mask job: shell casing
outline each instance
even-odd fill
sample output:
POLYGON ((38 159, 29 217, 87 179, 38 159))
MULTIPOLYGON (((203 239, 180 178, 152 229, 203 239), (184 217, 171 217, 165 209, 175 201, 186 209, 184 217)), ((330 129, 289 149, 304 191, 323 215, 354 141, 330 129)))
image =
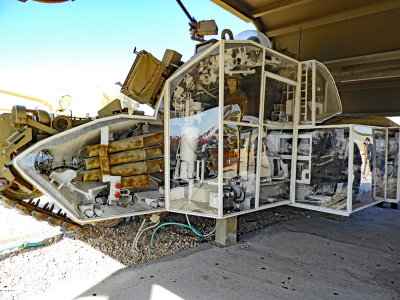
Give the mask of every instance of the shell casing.
MULTIPOLYGON (((146 173, 157 172, 163 171, 164 163, 164 159, 156 159, 158 160, 153 160, 136 162, 118 165, 110 167, 110 171, 111 175, 118 176, 129 176, 142 174, 146 173)), ((93 169, 91 170, 87 170, 82 172, 83 177, 83 181, 93 181, 102 179, 102 174, 101 169, 93 169)))
MULTIPOLYGON (((158 158, 163 156, 163 149, 160 145, 156 147, 141 149, 137 149, 119 152, 117 153, 109 154, 108 157, 109 164, 110 166, 128 163, 136 162, 145 160, 158 158)), ((85 158, 84 161, 86 170, 97 169, 95 168, 100 168, 100 157, 91 157, 89 158, 85 158)))
MULTIPOLYGON (((160 131, 159 133, 155 133, 144 135, 136 136, 116 141, 110 142, 107 149, 108 153, 112 153, 129 150, 152 146, 163 143, 164 133, 160 131)), ((85 147, 80 151, 88 157, 94 157, 99 155, 100 145, 99 144, 95 145, 91 145, 85 147)))

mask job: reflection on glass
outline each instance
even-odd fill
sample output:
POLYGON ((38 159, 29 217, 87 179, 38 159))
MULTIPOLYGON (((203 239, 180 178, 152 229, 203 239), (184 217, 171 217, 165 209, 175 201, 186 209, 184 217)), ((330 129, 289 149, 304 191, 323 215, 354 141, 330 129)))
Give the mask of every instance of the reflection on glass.
POLYGON ((341 101, 333 78, 330 74, 327 69, 322 63, 316 62, 316 97, 315 102, 316 118, 316 122, 322 122, 327 119, 341 112, 341 101))
POLYGON ((226 44, 224 62, 225 83, 224 96, 224 120, 233 121, 243 121, 243 116, 259 117, 260 91, 261 87, 262 59, 262 49, 250 44, 237 44, 230 42, 226 44))
POLYGON ((398 178, 399 150, 399 128, 388 128, 388 152, 387 171, 387 175, 386 198, 388 199, 397 200, 397 182, 398 178))
POLYGON ((332 209, 342 210, 347 208, 347 192, 348 170, 349 128, 323 128, 314 130, 300 130, 298 142, 298 157, 296 167, 296 202, 323 207, 328 207, 332 209))
POLYGON ((267 123, 279 122, 282 123, 288 123, 293 121, 294 109, 294 105, 296 93, 296 87, 292 85, 267 77, 266 80, 265 95, 264 114, 264 118, 267 123))
POLYGON ((171 205, 171 209, 191 211, 205 213, 217 214, 218 204, 218 198, 217 177, 218 169, 213 168, 213 160, 218 157, 218 108, 214 108, 189 117, 170 119, 170 140, 171 190, 170 195, 171 205))
POLYGON ((384 182, 385 174, 386 147, 386 129, 373 129, 373 136, 375 141, 373 145, 373 158, 370 165, 373 165, 373 169, 372 169, 374 181, 373 180, 375 196, 376 200, 379 198, 385 198, 385 180, 384 182))
POLYGON ((170 179, 170 209, 217 215, 218 211, 218 187, 217 182, 218 171, 213 168, 213 159, 218 157, 218 122, 219 118, 218 101, 219 72, 218 63, 218 48, 199 61, 195 63, 171 82, 170 115, 170 164, 171 170, 170 179))
MULTIPOLYGON (((255 204, 256 180, 256 151, 258 140, 258 128, 246 127, 234 125, 224 125, 223 175, 224 181, 223 194, 223 200, 224 214, 254 208, 255 204)), ((214 169, 218 169, 218 162, 214 160, 213 165, 214 169)))
POLYGON ((218 48, 217 48, 185 71, 172 81, 171 88, 170 118, 181 117, 186 117, 194 115, 198 113, 218 106, 218 89, 219 81, 218 52, 218 48))
POLYGON ((290 130, 285 131, 272 129, 267 131, 263 131, 261 159, 261 171, 260 196, 259 201, 260 205, 268 205, 268 204, 284 200, 288 200, 290 195, 290 178, 292 147, 292 131, 290 130))
MULTIPOLYGON (((294 109, 294 101, 296 93, 296 87, 278 80, 268 77, 267 76, 265 86, 264 120, 268 123, 273 124, 273 122, 286 123, 293 121, 294 109)), ((298 74, 298 63, 281 56, 276 53, 266 49, 265 60, 265 71, 289 79, 293 81, 297 81, 298 74)))
POLYGON ((354 147, 353 170, 353 184, 352 188, 353 200, 353 209, 375 201, 372 193, 373 169, 374 161, 373 163, 374 149, 374 140, 372 132, 372 128, 365 126, 354 126, 354 147))
POLYGON ((269 49, 266 49, 265 56, 265 70, 267 71, 297 82, 297 75, 298 69, 297 71, 298 61, 293 61, 283 56, 278 53, 274 52, 269 49))
POLYGON ((386 145, 386 129, 375 129, 364 126, 355 126, 354 130, 355 146, 353 166, 354 173, 353 180, 353 209, 357 208, 375 201, 381 199, 385 198, 385 181, 384 183, 385 173, 386 145))

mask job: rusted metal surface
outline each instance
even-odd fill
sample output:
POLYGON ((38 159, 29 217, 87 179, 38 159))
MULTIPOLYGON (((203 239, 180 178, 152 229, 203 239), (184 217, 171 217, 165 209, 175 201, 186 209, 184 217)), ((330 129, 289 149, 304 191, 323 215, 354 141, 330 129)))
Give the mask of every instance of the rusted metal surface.
MULTIPOLYGON (((144 135, 136 136, 124 139, 117 141, 110 142, 108 146, 108 153, 112 153, 129 150, 141 148, 155 145, 163 143, 164 132, 159 132, 161 133, 156 133, 144 135)), ((82 149, 82 153, 88 157, 98 156, 99 154, 100 145, 90 145, 82 149)))
POLYGON ((158 132, 160 133, 150 134, 148 135, 143 138, 144 145, 145 147, 159 144, 163 143, 164 135, 164 133, 162 132, 158 132))
MULTIPOLYGON (((239 161, 238 150, 234 149, 224 149, 223 153, 223 168, 228 167, 233 165, 239 161)), ((210 157, 212 160, 207 165, 208 168, 212 170, 217 171, 218 169, 218 151, 216 150, 212 150, 214 151, 210 151, 210 157)))
POLYGON ((121 182, 122 188, 135 188, 146 187, 150 185, 150 178, 148 174, 146 174, 144 175, 131 176, 123 177, 121 178, 121 182))
MULTIPOLYGON (((164 166, 164 159, 155 159, 157 160, 144 161, 125 164, 110 167, 111 175, 118 176, 129 176, 142 174, 162 171, 164 166)), ((92 181, 99 180, 103 177, 100 169, 93 169, 91 170, 83 171, 82 173, 83 177, 83 181, 92 181)))
POLYGON ((110 175, 111 171, 110 172, 110 167, 108 157, 108 146, 106 145, 100 145, 99 150, 99 157, 101 173, 104 175, 110 175))
MULTIPOLYGON (((160 145, 156 147, 154 147, 143 149, 139 149, 124 151, 108 155, 109 166, 128 163, 136 162, 148 159, 153 159, 158 158, 163 156, 163 149, 160 145)), ((99 157, 91 157, 89 158, 85 158, 84 161, 86 170, 100 168, 100 161, 99 157)))

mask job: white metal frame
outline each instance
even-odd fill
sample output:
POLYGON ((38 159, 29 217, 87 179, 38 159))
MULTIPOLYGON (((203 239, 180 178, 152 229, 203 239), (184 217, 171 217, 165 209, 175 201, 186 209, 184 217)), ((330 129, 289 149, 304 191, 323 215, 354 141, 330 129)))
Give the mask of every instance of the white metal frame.
MULTIPOLYGON (((400 198, 400 166, 398 166, 397 187, 397 199, 387 199, 387 182, 388 138, 388 129, 374 126, 365 126, 374 129, 386 129, 386 147, 384 189, 385 197, 353 209, 352 197, 354 152, 354 128, 361 125, 329 125, 321 126, 316 124, 316 86, 317 66, 323 68, 329 74, 329 70, 322 64, 314 60, 300 62, 250 40, 245 41, 221 40, 199 53, 175 72, 166 82, 160 98, 155 106, 155 112, 153 116, 124 115, 115 115, 90 122, 39 142, 27 150, 31 151, 40 147, 45 143, 95 124, 116 119, 144 120, 151 121, 157 120, 161 102, 164 101, 164 136, 165 204, 165 208, 151 209, 134 213, 126 213, 117 217, 123 217, 165 211, 195 215, 205 217, 222 219, 283 205, 287 205, 339 215, 348 216, 352 213, 383 201, 397 203, 400 198), (171 208, 170 189, 170 114, 171 88, 171 82, 177 78, 216 49, 218 49, 219 61, 218 104, 219 102, 218 119, 219 132, 218 137, 218 205, 217 214, 188 211, 171 208), (349 128, 347 195, 347 205, 346 210, 315 206, 296 202, 296 169, 297 161, 303 158, 297 156, 297 141, 300 136, 299 130, 308 129, 322 129, 324 128, 349 128), (258 128, 258 149, 257 154, 255 200, 254 208, 227 214, 223 214, 223 125, 235 125, 258 128), (239 45, 244 44, 259 48, 262 53, 262 63, 259 105, 259 118, 258 123, 224 121, 224 77, 225 73, 224 64, 225 47, 226 43, 239 45), (274 130, 278 129, 292 130, 292 147, 290 181, 290 199, 272 203, 260 205, 260 183, 262 139, 263 131, 274 130), (264 123, 265 98, 267 77, 287 84, 296 88, 294 103, 293 122, 272 125, 264 123), (311 120, 306 124, 302 123, 300 110, 302 90, 302 69, 305 64, 311 65, 312 70, 311 87, 311 120), (266 55, 276 56, 297 65, 297 81, 271 72, 266 71, 266 55)), ((13 160, 13 165, 19 173, 46 195, 52 198, 46 189, 27 175, 18 163, 22 159, 28 154, 24 151, 13 160)), ((59 201, 54 201, 70 215, 73 220, 82 223, 91 223, 95 220, 75 219, 72 212, 59 201)), ((112 217, 101 217, 94 221, 101 221, 112 219, 112 217)), ((336 96, 340 99, 337 89, 335 89, 336 96)), ((341 103, 339 103, 340 113, 342 109, 341 103)), ((400 162, 400 150, 398 156, 400 162)))
MULTIPOLYGON (((61 209, 65 211, 72 220, 81 224, 89 224, 95 222, 104 221, 116 218, 115 216, 89 218, 79 218, 75 217, 75 212, 74 212, 62 202, 52 196, 48 189, 34 179, 21 167, 20 162, 27 156, 31 154, 31 153, 45 144, 62 139, 64 136, 69 135, 75 132, 81 131, 88 127, 98 124, 105 123, 109 121, 118 119, 123 120, 130 120, 137 121, 144 120, 149 121, 157 119, 157 113, 152 116, 147 116, 118 114, 120 115, 114 115, 98 119, 70 129, 40 141, 36 143, 15 157, 12 162, 15 169, 31 184, 36 187, 45 195, 54 201, 61 209)), ((143 211, 137 212, 129 212, 119 215, 118 218, 139 215, 143 215, 143 211)), ((146 210, 145 213, 153 213, 166 211, 166 207, 146 210)))
MULTIPOLYGON (((377 127, 373 127, 373 132, 374 134, 374 130, 384 130, 385 132, 385 172, 383 180, 384 184, 384 197, 380 197, 376 195, 376 189, 374 189, 374 198, 381 201, 386 201, 386 197, 387 181, 387 165, 388 137, 388 132, 387 128, 377 127)), ((376 177, 376 169, 374 166, 372 177, 373 176, 375 180, 376 177)), ((374 148, 374 158, 376 155, 376 148, 374 148)), ((375 138, 374 140, 374 145, 375 143, 375 138)))
MULTIPOLYGON (((383 201, 384 200, 378 200, 353 209, 352 199, 354 145, 354 127, 358 125, 316 125, 316 85, 317 65, 324 67, 326 71, 330 74, 328 70, 320 63, 314 60, 303 62, 299 62, 283 55, 275 51, 264 47, 252 41, 245 41, 223 40, 216 43, 201 53, 186 66, 180 69, 167 80, 164 99, 165 115, 165 140, 166 206, 167 210, 174 212, 221 219, 282 205, 289 205, 339 215, 348 216, 354 212, 383 201), (219 47, 219 56, 222 58, 225 54, 225 43, 234 44, 250 44, 261 49, 263 57, 261 81, 259 123, 254 123, 227 121, 223 121, 224 77, 224 58, 219 60, 219 99, 218 124, 220 129, 218 136, 218 200, 219 198, 217 214, 195 212, 191 211, 184 211, 176 209, 171 209, 169 179, 170 181, 170 142, 169 138, 170 102, 171 93, 170 88, 171 82, 194 64, 198 62, 209 54, 210 52, 219 47), (224 125, 235 125, 258 128, 258 149, 260 150, 262 146, 262 138, 263 130, 276 129, 281 129, 292 130, 292 139, 293 137, 292 149, 290 181, 290 196, 289 200, 284 200, 272 203, 260 205, 259 201, 260 187, 261 155, 261 151, 257 151, 256 180, 256 196, 254 208, 227 214, 223 213, 223 131, 222 129, 224 125), (298 159, 301 159, 297 155, 297 141, 299 137, 299 130, 308 129, 322 129, 325 128, 349 128, 348 159, 347 198, 346 209, 336 209, 325 207, 314 206, 296 202, 296 167, 298 159), (295 87, 296 91, 294 104, 293 121, 291 124, 286 123, 282 124, 264 124, 265 93, 267 77, 295 87), (302 124, 300 118, 300 108, 302 73, 303 64, 311 64, 312 72, 312 98, 311 108, 312 113, 310 122, 306 124, 302 124), (265 70, 265 57, 268 55, 275 55, 297 64, 297 81, 292 80, 274 73, 265 70)), ((370 128, 377 128, 382 129, 382 127, 368 126, 370 128)), ((400 176, 398 176, 399 187, 400 185, 400 176)), ((400 196, 400 188, 398 192, 400 196)))
MULTIPOLYGON (((297 125, 297 138, 293 143, 296 147, 295 159, 292 162, 292 166, 294 165, 292 172, 293 191, 291 188, 291 194, 292 206, 312 210, 333 214, 348 216, 351 214, 348 204, 352 202, 352 179, 353 169, 352 165, 353 161, 353 152, 350 152, 351 148, 354 150, 350 145, 353 146, 351 141, 350 143, 350 138, 352 130, 352 125, 325 125, 321 126, 305 125, 297 125), (308 130, 331 129, 338 129, 341 128, 348 128, 349 130, 348 171, 347 198, 347 209, 345 210, 335 209, 296 202, 296 186, 298 183, 296 180, 296 167, 298 159, 297 150, 297 142, 295 141, 303 134, 298 132, 298 130, 308 130)), ((295 148, 294 146, 291 148, 295 148)))
MULTIPOLYGON (((348 159, 348 169, 347 192, 347 205, 346 210, 335 209, 324 207, 310 205, 296 202, 295 190, 296 186, 295 184, 292 191, 291 189, 291 194, 293 191, 293 198, 291 197, 292 202, 292 206, 307 209, 333 214, 348 216, 353 213, 374 205, 381 202, 385 201, 385 198, 377 197, 374 196, 375 200, 368 203, 353 209, 353 174, 354 152, 354 128, 359 126, 373 129, 386 130, 386 128, 382 127, 362 125, 357 125, 349 124, 347 125, 325 125, 321 126, 303 125, 299 125, 298 128, 299 130, 306 129, 315 129, 315 130, 327 128, 349 128, 348 159)), ((292 170, 292 182, 297 183, 295 179, 296 169, 292 170)), ((297 146, 296 149, 296 153, 291 154, 296 156, 295 162, 297 163, 297 146)), ((387 158, 384 166, 387 168, 387 158)), ((294 145, 297 145, 297 143, 293 143, 293 147, 291 148, 295 148, 294 145)), ((385 190, 386 188, 386 179, 385 181, 385 190)), ((371 183, 373 188, 374 183, 371 183)), ((298 134, 299 137, 302 134, 298 134)), ((398 183, 400 180, 398 177, 398 183)), ((386 144, 388 141, 386 139, 386 144)))
MULTIPOLYGON (((399 174, 400 170, 400 164, 397 165, 397 178, 396 193, 396 197, 395 199, 387 197, 387 184, 388 180, 387 176, 388 162, 389 139, 388 137, 389 135, 389 131, 392 130, 396 130, 399 134, 399 141, 400 139, 400 128, 396 127, 389 127, 388 129, 387 127, 386 143, 387 141, 386 148, 386 156, 385 177, 385 202, 392 203, 398 203, 400 199, 400 178, 399 174)), ((397 155, 398 156, 398 160, 400 163, 400 150, 399 148, 397 155)), ((399 147, 400 148, 400 144, 399 147)))

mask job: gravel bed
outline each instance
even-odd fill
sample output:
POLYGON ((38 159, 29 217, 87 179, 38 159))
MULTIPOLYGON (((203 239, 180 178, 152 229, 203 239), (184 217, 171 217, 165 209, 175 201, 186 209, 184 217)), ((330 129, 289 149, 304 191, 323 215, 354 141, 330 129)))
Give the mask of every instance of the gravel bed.
MULTIPOLYGON (((142 222, 142 218, 137 218, 130 222, 124 222, 113 228, 106 228, 90 227, 91 234, 87 236, 80 236, 76 234, 66 234, 70 239, 81 240, 118 261, 126 266, 130 266, 173 253, 199 245, 198 240, 200 238, 189 229, 178 226, 164 226, 158 230, 154 237, 154 249, 150 249, 151 236, 154 229, 148 230, 144 232, 139 241, 138 246, 139 251, 132 251, 133 241, 142 222), (98 236, 94 239, 92 236, 98 236)), ((238 235, 256 230, 278 222, 284 222, 306 212, 297 208, 287 207, 280 207, 243 215, 238 217, 238 235)), ((211 232, 215 226, 215 221, 212 219, 202 218, 195 216, 188 216, 192 226, 204 234, 211 232)), ((187 224, 185 216, 181 214, 170 213, 161 223, 172 222, 187 224)), ((212 241, 214 236, 205 237, 205 241, 212 241)))
MULTIPOLYGON (((94 284, 119 269, 137 264, 199 245, 197 236, 189 229, 177 226, 164 226, 157 231, 154 240, 154 249, 150 249, 150 241, 153 229, 145 231, 138 243, 139 251, 131 251, 134 239, 143 220, 139 217, 123 222, 113 228, 89 227, 90 235, 83 236, 73 233, 66 233, 54 231, 54 236, 43 240, 45 246, 26 249, 15 249, 0 253, 0 299, 45 299, 41 296, 47 291, 56 289, 57 286, 63 286, 64 290, 66 282, 77 282, 73 287, 78 293, 77 283, 85 283, 84 288, 90 287, 91 281, 94 284)), ((285 206, 261 211, 244 215, 238 217, 238 235, 262 228, 275 223, 282 222, 295 218, 296 216, 311 213, 303 210, 285 206)), ((203 233, 211 232, 215 225, 214 220, 192 216, 188 216, 192 225, 203 233)), ((184 215, 170 213, 161 222, 175 222, 187 224, 186 219, 184 215)), ((204 240, 210 241, 215 238, 211 236, 204 240)), ((62 300, 67 298, 57 297, 62 300)))

